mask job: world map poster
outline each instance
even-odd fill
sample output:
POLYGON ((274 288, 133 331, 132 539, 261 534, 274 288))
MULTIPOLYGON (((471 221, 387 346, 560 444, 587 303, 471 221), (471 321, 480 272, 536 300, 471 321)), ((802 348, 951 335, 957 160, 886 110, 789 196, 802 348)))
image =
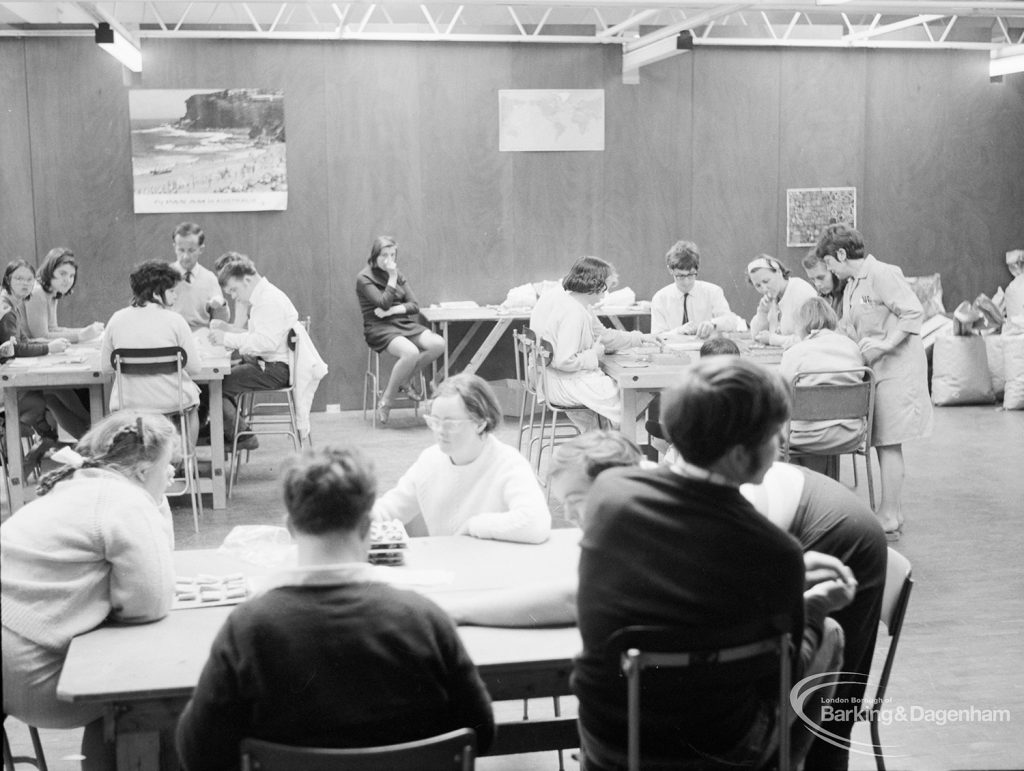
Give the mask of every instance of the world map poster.
POLYGON ((499 148, 500 152, 559 151, 604 151, 604 89, 570 90, 543 90, 501 89, 499 93, 499 148))
POLYGON ((287 186, 283 92, 251 88, 224 89, 134 89, 129 92, 134 203, 135 213, 182 212, 223 212, 287 209, 287 186))

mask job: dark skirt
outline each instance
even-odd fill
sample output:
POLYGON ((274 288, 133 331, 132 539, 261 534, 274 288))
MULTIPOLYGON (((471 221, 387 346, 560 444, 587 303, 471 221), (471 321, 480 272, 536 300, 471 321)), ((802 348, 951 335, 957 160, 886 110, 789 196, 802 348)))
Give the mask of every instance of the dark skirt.
POLYGON ((415 338, 428 329, 418 322, 414 316, 406 315, 381 319, 373 325, 364 327, 364 333, 367 344, 373 350, 378 353, 384 352, 392 340, 398 337, 415 338))

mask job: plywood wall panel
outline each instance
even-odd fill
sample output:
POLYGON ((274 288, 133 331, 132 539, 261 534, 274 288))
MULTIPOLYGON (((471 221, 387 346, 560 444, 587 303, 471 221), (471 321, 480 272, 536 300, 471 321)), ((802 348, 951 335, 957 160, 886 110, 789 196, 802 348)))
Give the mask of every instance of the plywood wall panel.
MULTIPOLYGON (((604 154, 600 152, 517 152, 503 154, 513 170, 512 211, 512 240, 516 257, 536 279, 560 277, 572 262, 581 255, 602 253, 601 204, 604 195, 602 169, 604 154)), ((603 80, 598 51, 590 51, 580 46, 558 47, 541 46, 538 51, 521 45, 513 50, 510 83, 498 87, 522 89, 589 89, 602 87, 603 80)))
POLYGON ((26 46, 26 58, 32 155, 33 198, 37 232, 36 251, 40 259, 51 248, 62 245, 73 249, 79 261, 80 275, 74 295, 61 305, 61 322, 72 326, 105 319, 125 302, 124 269, 135 252, 134 220, 131 214, 131 166, 128 140, 128 106, 121 65, 87 38, 39 39, 26 46))
POLYGON ((963 58, 960 65, 951 67, 948 99, 951 118, 944 125, 947 161, 950 173, 947 190, 953 224, 946 246, 949 268, 944 268, 943 284, 948 309, 961 300, 972 300, 982 291, 991 297, 999 286, 1005 287, 1011 277, 1005 266, 1005 252, 1012 248, 1024 248, 1024 202, 1014 217, 992 217, 992 213, 1000 211, 1006 201, 1024 201, 1024 124, 1020 116, 1021 98, 1008 83, 991 83, 988 76, 988 56, 981 51, 971 59, 963 58), (1007 144, 1005 139, 1015 135, 1018 141, 1007 144))
POLYGON ((638 298, 648 299, 669 280, 663 259, 668 248, 679 239, 692 237, 691 200, 692 91, 693 56, 681 55, 645 69, 638 85, 621 84, 621 58, 606 49, 604 58, 606 83, 606 147, 604 169, 604 254, 618 266, 621 283, 634 289, 638 298))
POLYGON ((24 41, 0 38, 0 229, 0 270, 12 259, 23 258, 35 263, 35 223, 32 196, 31 154, 25 150, 30 146, 28 103, 24 41))
POLYGON ((501 302, 509 287, 530 279, 528 267, 518 260, 506 231, 510 226, 505 204, 513 191, 513 169, 509 155, 498 152, 498 85, 510 81, 511 54, 505 49, 496 50, 483 44, 458 45, 432 44, 420 48, 421 140, 426 149, 419 158, 423 188, 424 223, 428 235, 429 253, 419 288, 436 302, 474 298, 481 302, 501 302))
POLYGON ((694 57, 693 202, 694 239, 702 249, 702 271, 718 279, 733 310, 749 319, 756 307, 757 295, 745 281, 744 267, 758 252, 770 252, 778 246, 782 220, 778 208, 779 154, 780 52, 699 49, 694 57))
POLYGON ((867 52, 854 51, 840 57, 829 51, 797 49, 786 53, 781 62, 779 170, 780 177, 777 204, 782 223, 775 252, 799 275, 804 275, 800 261, 807 247, 788 247, 785 224, 787 188, 856 187, 859 196, 863 196, 864 144, 864 110, 866 98, 864 80, 867 52))
POLYGON ((954 174, 948 164, 945 124, 954 116, 948 109, 951 60, 945 52, 885 52, 880 56, 868 59, 865 154, 870 160, 866 168, 860 227, 870 252, 882 260, 900 265, 907 276, 936 272, 943 263, 950 264, 947 249, 951 211, 948 187, 954 174))

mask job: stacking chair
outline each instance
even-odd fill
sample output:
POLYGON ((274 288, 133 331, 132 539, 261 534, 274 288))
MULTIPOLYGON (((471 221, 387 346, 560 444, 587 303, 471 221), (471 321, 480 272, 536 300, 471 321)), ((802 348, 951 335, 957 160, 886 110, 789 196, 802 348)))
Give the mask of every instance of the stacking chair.
POLYGON ((242 771, 471 771, 475 765, 476 737, 473 729, 463 728, 426 739, 385 746, 350 749, 332 749, 297 747, 248 738, 243 740, 240 746, 242 771))
POLYGON ((199 518, 203 511, 199 482, 198 460, 194 444, 190 440, 188 429, 188 415, 197 411, 198 405, 188 406, 184 404, 183 371, 187 361, 187 353, 180 346, 136 349, 120 348, 112 350, 110 360, 115 372, 119 396, 118 409, 125 409, 123 376, 139 376, 176 374, 178 383, 179 408, 167 416, 175 420, 180 436, 183 467, 183 489, 175 491, 168 491, 168 495, 190 494, 195 532, 199 533, 199 518))
MULTIPOLYGON (((298 417, 294 391, 295 354, 297 334, 293 328, 287 335, 289 375, 288 384, 282 388, 247 391, 240 394, 237 406, 228 466, 228 480, 227 496, 231 497, 241 462, 238 446, 239 439, 247 436, 268 435, 282 435, 290 437, 294 450, 299 451, 302 447, 302 439, 298 426, 298 417), (241 425, 248 425, 247 429, 241 430, 241 425)), ((308 327, 308 318, 302 324, 308 327)), ((248 462, 248 450, 245 458, 248 462)))
MULTIPOLYGON (((371 425, 375 430, 377 419, 377 408, 379 400, 383 394, 383 381, 381 373, 381 354, 368 348, 366 372, 364 376, 364 388, 362 414, 365 421, 368 408, 371 412, 371 425)), ((403 398, 397 397, 392 403, 392 407, 412 407, 414 411, 414 417, 418 416, 420 402, 410 398, 403 398)), ((426 394, 426 382, 422 371, 419 376, 421 380, 421 393, 426 394)))
MULTIPOLYGON (((875 506, 873 479, 870 452, 872 438, 875 391, 874 375, 870 368, 862 367, 846 370, 800 372, 793 381, 793 406, 790 419, 807 421, 830 420, 863 419, 865 427, 863 434, 844 446, 829 450, 825 455, 830 458, 827 468, 829 477, 839 480, 838 458, 843 454, 851 454, 854 472, 854 483, 857 484, 856 455, 864 456, 870 503, 873 510, 875 506), (862 381, 840 385, 826 384, 806 384, 801 381, 817 380, 834 375, 860 375, 862 381)), ((784 457, 788 459, 817 454, 790 449, 788 431, 784 444, 784 457)))
POLYGON ((32 743, 34 756, 15 756, 12 751, 6 730, 6 715, 3 715, 3 719, 0 723, 0 732, 2 732, 2 754, 4 771, 15 771, 15 766, 21 764, 27 764, 43 771, 47 771, 48 767, 45 758, 38 729, 33 726, 28 726, 30 738, 32 743))
POLYGON ((671 674, 672 669, 705 674, 716 669, 735 667, 747 677, 773 676, 778 678, 778 703, 773 742, 764 754, 764 761, 770 760, 769 750, 777 748, 777 771, 790 771, 790 726, 791 642, 789 633, 775 631, 770 636, 758 638, 747 644, 717 649, 694 649, 692 632, 664 626, 630 626, 618 630, 609 638, 606 649, 610 655, 618 655, 619 665, 627 680, 627 756, 629 771, 639 771, 643 765, 640 740, 642 711, 641 703, 642 687, 641 678, 645 670, 655 670, 654 676, 671 674))
POLYGON ((865 694, 864 707, 858 717, 862 720, 868 721, 876 760, 877 771, 885 771, 884 759, 879 736, 879 717, 883 705, 908 603, 913 584, 911 564, 907 558, 890 547, 888 551, 887 571, 880 619, 888 631, 890 641, 887 654, 874 696, 870 699, 865 694))
POLYGON ((574 413, 590 413, 589 409, 581 405, 564 405, 554 404, 548 396, 550 390, 547 385, 548 366, 553 357, 553 347, 549 340, 534 338, 530 362, 542 409, 539 424, 539 436, 533 437, 531 428, 530 446, 528 456, 532 459, 534 441, 538 444, 538 448, 535 468, 539 476, 546 444, 549 455, 557 444, 567 441, 580 434, 580 430, 570 417, 574 413))

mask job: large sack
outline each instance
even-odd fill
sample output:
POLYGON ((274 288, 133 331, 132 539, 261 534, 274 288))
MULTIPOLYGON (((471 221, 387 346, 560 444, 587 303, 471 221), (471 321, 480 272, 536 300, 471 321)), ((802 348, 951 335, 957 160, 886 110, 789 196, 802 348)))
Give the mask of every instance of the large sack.
POLYGON ((1003 407, 1008 410, 1024 410, 1024 335, 1004 336, 1003 348, 1005 379, 1006 377, 1003 407))
POLYGON ((953 336, 939 338, 935 344, 933 356, 932 403, 938 406, 969 404, 992 404, 995 398, 987 359, 985 342, 981 336, 953 336))
POLYGON ((995 397, 997 401, 1003 397, 1005 384, 1004 335, 986 335, 981 338, 985 341, 987 358, 995 397))

